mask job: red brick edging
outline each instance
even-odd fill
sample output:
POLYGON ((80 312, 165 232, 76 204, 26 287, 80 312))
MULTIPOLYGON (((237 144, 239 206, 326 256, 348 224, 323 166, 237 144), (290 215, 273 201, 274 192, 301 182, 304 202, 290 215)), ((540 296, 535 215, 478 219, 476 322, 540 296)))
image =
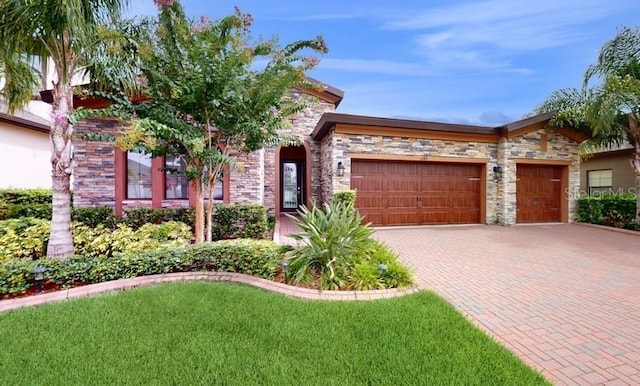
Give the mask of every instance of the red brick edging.
POLYGON ((292 297, 311 300, 358 301, 379 299, 396 297, 417 292, 421 290, 418 286, 395 289, 364 291, 322 291, 297 287, 239 273, 215 272, 183 272, 144 276, 133 278, 116 280, 27 297, 4 300, 0 300, 0 312, 26 307, 58 302, 63 300, 87 297, 110 292, 127 290, 132 288, 151 285, 159 283, 192 280, 222 281, 242 283, 266 290, 283 294, 292 297))
POLYGON ((627 229, 617 228, 615 227, 596 224, 587 223, 579 222, 575 222, 574 224, 583 226, 588 227, 596 228, 609 231, 627 234, 633 235, 640 236, 640 231, 636 231, 627 229))

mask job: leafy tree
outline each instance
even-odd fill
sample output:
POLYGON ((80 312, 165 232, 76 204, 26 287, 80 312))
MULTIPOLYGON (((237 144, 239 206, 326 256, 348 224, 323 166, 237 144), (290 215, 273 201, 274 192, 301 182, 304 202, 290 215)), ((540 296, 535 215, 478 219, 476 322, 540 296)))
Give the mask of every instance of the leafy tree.
POLYGON ((582 151, 588 153, 603 147, 620 145, 627 142, 636 149, 630 162, 635 173, 636 197, 636 224, 640 224, 640 30, 623 27, 618 32, 616 36, 601 48, 597 63, 589 67, 585 72, 583 89, 565 89, 556 91, 535 110, 539 112, 558 111, 549 124, 553 127, 572 127, 590 133, 593 138, 583 144, 582 151))
POLYGON ((72 255, 74 251, 71 229, 70 202, 70 177, 72 173, 72 144, 73 126, 69 120, 69 115, 73 110, 73 96, 72 77, 92 62, 94 50, 100 42, 105 42, 104 31, 114 22, 119 20, 123 6, 127 4, 127 0, 46 0, 38 1, 16 0, 2 0, 0 4, 0 67, 5 80, 0 94, 7 101, 10 113, 22 107, 32 99, 34 91, 39 87, 39 76, 29 64, 36 58, 42 61, 52 60, 54 69, 52 116, 50 135, 52 150, 51 163, 52 167, 53 213, 47 252, 47 257, 56 258, 72 255))
POLYGON ((205 232, 210 241, 213 203, 213 194, 209 194, 206 219, 208 230, 204 231, 204 201, 207 191, 213 193, 216 183, 221 179, 225 165, 234 166, 233 155, 242 152, 249 153, 290 139, 279 137, 277 130, 288 124, 287 118, 305 107, 304 101, 289 96, 292 87, 313 87, 306 81, 305 72, 317 64, 317 58, 301 55, 302 50, 308 49, 325 53, 326 47, 321 37, 311 40, 297 41, 280 48, 276 39, 252 43, 250 31, 252 16, 239 11, 218 21, 212 21, 204 17, 194 21, 187 18, 179 1, 156 2, 160 8, 158 20, 145 22, 147 27, 137 39, 142 92, 149 99, 144 103, 134 104, 127 98, 108 96, 114 102, 105 114, 111 114, 131 123, 116 141, 116 146, 125 149, 142 149, 153 155, 178 156, 186 165, 185 173, 196 193, 196 242, 203 241, 205 232), (265 62, 264 68, 255 69, 265 62))

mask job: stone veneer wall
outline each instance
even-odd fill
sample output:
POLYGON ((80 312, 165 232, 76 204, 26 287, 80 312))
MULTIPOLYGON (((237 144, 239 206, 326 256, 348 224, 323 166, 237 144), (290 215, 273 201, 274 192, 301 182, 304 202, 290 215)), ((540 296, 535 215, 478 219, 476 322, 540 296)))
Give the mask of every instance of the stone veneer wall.
POLYGON ((331 142, 333 150, 332 155, 325 155, 326 161, 332 165, 337 165, 337 162, 342 161, 345 167, 344 177, 333 176, 331 183, 334 191, 350 189, 351 157, 355 154, 379 154, 405 156, 432 156, 458 158, 480 158, 487 159, 487 204, 486 223, 495 223, 496 213, 495 203, 497 199, 496 181, 492 177, 492 167, 497 161, 497 145, 492 143, 466 142, 383 136, 336 134, 334 131, 331 139, 327 134, 327 142, 331 142))
MULTIPOLYGON (((311 138, 311 134, 320 119, 325 112, 332 112, 336 109, 333 104, 311 97, 299 92, 295 92, 291 94, 295 98, 305 97, 308 107, 304 110, 289 118, 289 127, 282 128, 279 132, 283 135, 294 136, 298 138, 309 146, 311 155, 311 159, 305 161, 311 164, 311 200, 317 202, 322 202, 324 198, 322 192, 323 186, 322 177, 325 173, 321 160, 321 144, 311 138)), ((276 182, 275 179, 276 167, 279 167, 275 163, 277 147, 264 149, 264 204, 272 215, 276 207, 275 186, 276 182)), ((235 187, 231 184, 232 189, 235 187)))
MULTIPOLYGON (((333 154, 333 150, 335 147, 333 143, 333 131, 331 131, 321 140, 321 166, 323 171, 321 175, 321 195, 323 203, 328 203, 331 199, 334 191, 340 190, 333 188, 333 179, 338 177, 334 176, 337 164, 337 161, 333 154)), ((340 159, 344 162, 346 160, 340 159)))
MULTIPOLYGON (((332 130, 322 141, 322 165, 329 171, 322 176, 322 190, 325 201, 329 201, 333 192, 350 188, 351 156, 358 154, 378 154, 404 156, 431 156, 461 158, 480 158, 487 159, 486 192, 486 223, 509 225, 516 224, 516 177, 517 159, 540 160, 555 160, 570 161, 568 186, 570 191, 562 193, 574 198, 579 190, 579 167, 578 144, 562 135, 547 133, 547 150, 542 152, 540 138, 546 132, 542 129, 509 139, 501 138, 498 144, 474 142, 465 142, 398 137, 339 134, 332 130), (337 177, 332 171, 340 160, 345 167, 344 177, 337 177), (493 171, 493 167, 498 165, 502 167, 502 176, 498 177, 493 171)), ((575 221, 577 204, 572 198, 569 202, 569 221, 575 221)))
MULTIPOLYGON (((107 142, 87 141, 78 139, 74 141, 74 166, 73 177, 74 207, 86 207, 115 206, 115 150, 112 144, 107 142)), ((93 119, 80 122, 74 126, 75 134, 79 137, 89 133, 111 135, 116 134, 120 127, 118 121, 102 119, 93 119)))
POLYGON ((504 202, 505 210, 504 225, 516 224, 516 172, 517 166, 514 160, 521 159, 560 160, 570 161, 569 170, 568 191, 563 193, 563 199, 569 197, 569 222, 575 221, 577 214, 577 203, 576 198, 580 188, 580 160, 578 143, 562 135, 540 129, 540 130, 510 139, 505 150, 506 154, 505 159, 509 161, 503 168, 503 177, 505 181, 505 191, 504 202), (547 151, 541 151, 540 137, 546 134, 547 138, 547 151))
POLYGON ((256 204, 264 204, 264 181, 265 173, 264 156, 265 150, 263 149, 249 154, 236 154, 234 157, 237 163, 237 168, 231 168, 229 180, 230 187, 229 191, 230 195, 229 203, 256 204))

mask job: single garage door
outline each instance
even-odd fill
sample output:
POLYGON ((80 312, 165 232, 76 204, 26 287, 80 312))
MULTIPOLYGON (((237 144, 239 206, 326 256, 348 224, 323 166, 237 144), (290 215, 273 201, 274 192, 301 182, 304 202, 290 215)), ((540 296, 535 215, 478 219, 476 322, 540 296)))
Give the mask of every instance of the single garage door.
POLYGON ((454 224, 480 223, 480 212, 481 166, 474 164, 457 164, 354 160, 351 164, 351 188, 357 190, 356 206, 368 222, 378 225, 454 224))
POLYGON ((545 222, 561 222, 562 186, 562 166, 540 165, 526 165, 518 164, 517 169, 516 198, 517 202, 517 223, 545 222))

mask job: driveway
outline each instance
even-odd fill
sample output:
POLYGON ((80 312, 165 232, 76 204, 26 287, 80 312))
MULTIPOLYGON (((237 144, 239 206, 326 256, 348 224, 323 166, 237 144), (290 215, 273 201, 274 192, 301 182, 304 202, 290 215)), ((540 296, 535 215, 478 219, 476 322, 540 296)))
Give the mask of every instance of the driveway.
POLYGON ((558 224, 505 227, 493 226, 465 226, 376 229, 376 237, 388 243, 414 271, 421 287, 432 289, 450 302, 475 323, 556 384, 640 384, 640 236, 621 233, 580 225, 558 224))

